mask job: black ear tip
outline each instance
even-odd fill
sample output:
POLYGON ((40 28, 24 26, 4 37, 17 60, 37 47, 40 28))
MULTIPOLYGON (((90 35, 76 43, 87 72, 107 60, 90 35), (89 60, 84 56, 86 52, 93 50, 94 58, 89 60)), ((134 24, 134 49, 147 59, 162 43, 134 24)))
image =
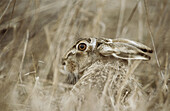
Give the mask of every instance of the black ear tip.
POLYGON ((150 51, 149 49, 149 53, 153 53, 153 52, 152 48, 150 51))
POLYGON ((145 59, 146 61, 151 59, 151 57, 150 56, 143 53, 141 53, 139 54, 147 59, 145 59))
POLYGON ((147 52, 152 53, 154 51, 152 49, 148 50, 146 49, 142 49, 143 52, 147 52))
POLYGON ((147 58, 143 60, 145 61, 147 61, 151 60, 151 57, 150 56, 144 56, 147 58))
POLYGON ((143 52, 147 52, 147 50, 146 49, 142 49, 143 52))

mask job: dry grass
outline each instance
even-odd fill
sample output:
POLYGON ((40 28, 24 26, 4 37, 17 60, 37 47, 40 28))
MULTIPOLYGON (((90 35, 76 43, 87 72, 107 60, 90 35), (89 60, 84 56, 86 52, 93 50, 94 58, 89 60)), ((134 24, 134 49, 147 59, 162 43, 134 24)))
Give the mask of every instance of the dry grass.
MULTIPOLYGON (((60 60, 62 56, 74 41, 81 37, 88 37, 92 36, 96 37, 119 38, 123 37, 141 42, 153 48, 155 50, 151 60, 147 62, 143 62, 139 67, 135 68, 135 72, 133 73, 141 85, 137 87, 145 92, 148 99, 148 101, 143 101, 139 102, 139 107, 134 107, 133 103, 131 106, 134 111, 138 110, 157 111, 170 111, 170 75, 170 55, 170 30, 170 21, 170 4, 169 0, 99 0, 24 0, 1 0, 0 3, 0 110, 4 111, 13 110, 47 111, 52 110, 60 111, 60 105, 66 103, 60 101, 60 97, 66 93, 72 86, 65 83, 65 75, 60 74, 60 60)), ((129 101, 135 102, 132 97, 129 101)), ((69 108, 70 106, 64 106, 69 108)))

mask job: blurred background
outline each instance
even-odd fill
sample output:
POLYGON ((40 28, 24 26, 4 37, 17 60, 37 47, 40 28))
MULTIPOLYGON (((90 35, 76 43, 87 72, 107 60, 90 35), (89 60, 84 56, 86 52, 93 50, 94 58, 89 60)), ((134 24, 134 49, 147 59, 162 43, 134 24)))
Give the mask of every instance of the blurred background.
POLYGON ((124 38, 134 40, 142 43, 152 48, 154 52, 150 61, 144 62, 138 67, 134 73, 139 80, 145 92, 149 95, 150 99, 147 106, 149 110, 153 109, 165 111, 170 110, 170 95, 169 91, 170 85, 170 78, 169 74, 170 68, 170 22, 170 0, 1 0, 0 3, 0 107, 2 111, 11 110, 31 110, 33 111, 60 110, 60 96, 72 87, 65 79, 67 77, 61 73, 61 67, 60 62, 63 55, 77 39, 89 37, 100 37, 116 39, 117 38, 124 38))

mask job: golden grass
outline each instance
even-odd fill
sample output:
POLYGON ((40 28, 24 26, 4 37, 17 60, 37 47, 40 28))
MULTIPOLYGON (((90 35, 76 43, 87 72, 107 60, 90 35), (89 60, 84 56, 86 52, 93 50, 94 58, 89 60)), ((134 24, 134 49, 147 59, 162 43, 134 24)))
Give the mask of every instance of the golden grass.
MULTIPOLYGON (((169 58, 170 48, 170 26, 170 13, 169 15, 170 7, 170 2, 166 0, 88 0, 12 0, 1 0, 0 3, 0 110, 4 111, 13 110, 50 111, 59 111, 61 104, 66 104, 67 101, 61 101, 61 97, 71 89, 72 85, 66 84, 65 75, 61 75, 60 63, 61 57, 68 49, 73 42, 79 38, 84 37, 92 37, 121 38, 127 38, 141 42, 153 48, 155 50, 151 60, 147 62, 141 62, 142 64, 136 68, 132 68, 129 74, 133 73, 141 85, 136 87, 144 92, 145 92, 148 99, 148 101, 138 101, 138 107, 134 107, 133 103, 137 101, 132 98, 129 99, 131 106, 134 111, 138 110, 157 111, 170 111, 170 94, 169 90, 170 86, 170 72, 169 74, 170 66, 169 58)), ((67 104, 65 109, 72 107, 67 104)))

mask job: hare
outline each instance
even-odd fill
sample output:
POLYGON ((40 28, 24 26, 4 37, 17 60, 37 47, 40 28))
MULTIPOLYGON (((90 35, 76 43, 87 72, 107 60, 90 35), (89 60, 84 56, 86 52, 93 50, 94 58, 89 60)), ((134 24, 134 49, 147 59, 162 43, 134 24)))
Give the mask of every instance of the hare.
POLYGON ((114 105, 122 101, 126 104, 128 104, 126 97, 135 89, 135 84, 133 80, 133 76, 128 78, 127 76, 129 68, 129 60, 150 60, 151 57, 148 54, 153 52, 152 49, 140 43, 126 39, 117 39, 95 38, 85 38, 76 42, 64 56, 62 59, 62 63, 65 72, 68 76, 70 83, 75 84, 70 92, 69 97, 69 102, 65 103, 69 106, 68 104, 73 104, 67 109, 64 110, 76 111, 74 110, 83 110, 81 109, 88 110, 95 110, 95 108, 103 110, 113 110, 114 105), (96 105, 90 105, 89 101, 95 101, 91 104, 96 103, 96 105), (87 108, 88 105, 88 109, 87 108))

